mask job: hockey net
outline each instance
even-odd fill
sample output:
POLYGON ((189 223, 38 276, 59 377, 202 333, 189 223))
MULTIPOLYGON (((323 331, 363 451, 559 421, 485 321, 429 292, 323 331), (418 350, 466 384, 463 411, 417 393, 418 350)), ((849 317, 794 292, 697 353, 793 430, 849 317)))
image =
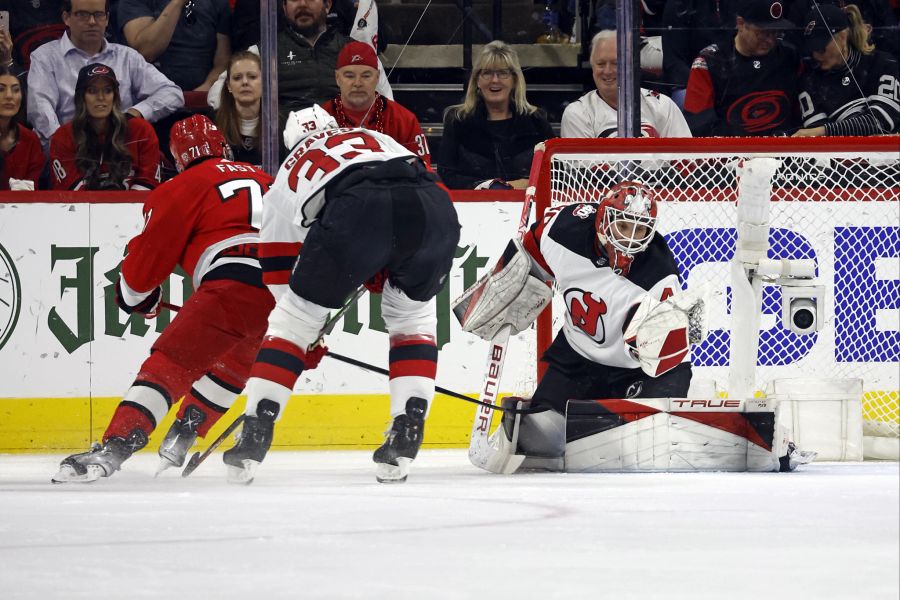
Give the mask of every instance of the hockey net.
MULTIPOLYGON (((727 394, 730 339, 729 308, 729 262, 735 253, 738 191, 736 166, 752 157, 773 157, 780 162, 771 182, 769 259, 815 259, 819 283, 826 285, 824 328, 817 333, 799 336, 781 324, 781 287, 774 285, 764 287, 756 382, 760 395, 774 379, 805 378, 861 378, 863 383, 864 435, 897 438, 900 433, 898 402, 900 343, 900 259, 900 140, 896 137, 877 138, 641 139, 560 139, 547 141, 536 185, 537 219, 550 207, 576 202, 599 200, 610 186, 625 179, 639 180, 655 189, 659 204, 659 228, 674 254, 686 287, 707 281, 718 293, 711 302, 708 338, 691 351, 695 377, 715 381, 717 390, 727 394)), ((557 306, 552 320, 547 310, 538 323, 537 341, 539 353, 550 343, 562 311, 557 306)))

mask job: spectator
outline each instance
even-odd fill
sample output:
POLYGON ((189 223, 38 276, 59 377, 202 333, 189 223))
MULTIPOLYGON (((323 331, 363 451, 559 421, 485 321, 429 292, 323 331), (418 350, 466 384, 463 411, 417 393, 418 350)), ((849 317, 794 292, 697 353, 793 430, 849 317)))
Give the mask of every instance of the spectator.
POLYGON ((0 0, 0 10, 9 12, 9 30, 12 40, 15 44, 15 53, 14 57, 17 63, 27 69, 30 54, 42 44, 59 39, 64 31, 64 26, 59 19, 62 8, 62 0, 0 0))
POLYGON ((0 65, 14 70, 18 73, 19 70, 15 63, 13 52, 13 38, 9 31, 5 30, 0 30, 0 65))
POLYGON ((544 112, 527 102, 525 81, 515 49, 501 41, 493 41, 485 46, 476 59, 462 104, 449 107, 444 114, 444 131, 441 143, 438 171, 447 187, 457 189, 521 189, 526 188, 535 144, 555 136, 544 112))
MULTIPOLYGON (((619 82, 617 76, 617 46, 616 31, 604 30, 597 33, 592 40, 591 62, 592 74, 596 87, 566 107, 561 120, 561 136, 583 138, 616 137, 618 132, 617 115, 619 82)), ((641 134, 645 137, 691 137, 691 132, 681 112, 671 99, 656 92, 642 88, 640 96, 641 134)))
POLYGON ((781 135, 795 130, 798 112, 796 102, 800 65, 796 49, 777 38, 777 32, 793 26, 783 18, 783 6, 778 0, 742 0, 737 9, 736 25, 738 33, 725 45, 714 44, 703 49, 692 65, 684 105, 687 120, 694 135, 721 135, 744 136, 781 135))
POLYGON ((403 106, 378 94, 375 90, 379 80, 378 62, 374 49, 366 43, 351 40, 342 50, 338 57, 335 75, 340 94, 324 104, 323 108, 334 117, 340 127, 362 127, 388 135, 430 165, 430 154, 426 138, 415 115, 403 106))
MULTIPOLYGON (((893 14, 888 0, 796 0, 790 3, 787 16, 793 22, 800 24, 809 23, 804 17, 818 5, 832 4, 840 8, 845 8, 849 5, 854 5, 858 8, 867 31, 867 41, 872 44, 879 50, 894 56, 900 55, 900 27, 898 27, 898 16, 900 16, 900 4, 895 0, 891 1, 894 7, 893 14)), ((802 37, 797 41, 799 46, 802 42, 802 37)), ((803 30, 798 32, 802 36, 803 30)))
MULTIPOLYGON (((302 109, 315 104, 322 105, 339 94, 334 73, 336 67, 338 54, 350 39, 333 27, 328 27, 326 21, 331 5, 330 0, 282 0, 283 24, 280 29, 277 42, 278 54, 278 91, 281 122, 285 122, 288 112, 302 109)), ((223 84, 225 78, 221 77, 212 87, 207 97, 210 106, 217 110, 220 94, 219 86, 223 84)), ((248 49, 259 55, 259 49, 254 45, 248 49)))
POLYGON ((159 143, 152 127, 146 120, 138 117, 127 118, 121 109, 118 81, 112 69, 103 64, 95 63, 83 67, 78 74, 75 97, 75 115, 73 121, 60 127, 51 139, 50 153, 53 188, 71 190, 151 190, 160 182, 159 160, 160 156, 159 143))
POLYGON ((44 158, 39 139, 35 133, 25 127, 21 122, 22 104, 23 96, 20 81, 14 72, 7 66, 0 65, 0 190, 35 190, 44 165, 44 158))
POLYGON ((679 107, 683 107, 685 92, 692 62, 701 50, 712 44, 726 44, 728 39, 734 35, 736 0, 669 0, 665 5, 663 16, 662 42, 663 70, 667 82, 673 85, 672 98, 679 107))
POLYGON ((207 91, 227 66, 231 52, 231 11, 228 0, 120 0, 118 7, 119 25, 129 46, 133 47, 149 62, 156 64, 159 70, 183 90, 207 91))
POLYGON ((216 113, 216 124, 231 148, 236 161, 249 163, 258 166, 263 162, 259 142, 261 136, 260 121, 262 89, 261 64, 258 54, 247 51, 239 51, 231 56, 226 73, 226 82, 221 89, 219 108, 216 113))
POLYGON ((327 27, 327 17, 332 5, 331 0, 283 0, 282 5, 287 24, 281 29, 278 38, 278 83, 279 105, 284 116, 289 112, 308 107, 314 104, 323 104, 340 93, 334 75, 338 54, 350 39, 333 27, 327 27))
POLYGON ((900 129, 900 77, 897 59, 876 49, 867 42, 869 32, 857 6, 849 5, 842 9, 834 5, 823 4, 813 8, 808 14, 804 31, 804 51, 811 55, 817 66, 804 74, 799 97, 803 120, 803 128, 794 133, 795 138, 828 135, 856 136, 897 133, 900 129))
POLYGON ((28 117, 46 149, 52 135, 62 123, 70 121, 74 115, 74 97, 77 75, 82 67, 90 63, 101 63, 113 69, 119 76, 121 102, 127 113, 154 122, 172 113, 183 105, 183 96, 180 90, 154 67, 146 62, 140 54, 126 46, 105 42, 104 35, 108 19, 108 0, 64 0, 62 17, 67 26, 67 31, 59 40, 42 45, 31 56, 31 66, 28 76, 28 117))

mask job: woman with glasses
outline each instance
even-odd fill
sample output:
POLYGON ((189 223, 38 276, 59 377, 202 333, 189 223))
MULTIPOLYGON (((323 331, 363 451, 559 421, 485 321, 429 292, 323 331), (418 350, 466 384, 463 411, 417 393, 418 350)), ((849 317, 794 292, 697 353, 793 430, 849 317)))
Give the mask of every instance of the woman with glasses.
POLYGON ((440 146, 438 172, 446 185, 453 189, 522 189, 526 187, 535 144, 555 136, 544 112, 527 102, 525 82, 516 52, 503 41, 495 41, 486 45, 477 58, 469 81, 464 103, 447 108, 444 119, 444 131, 440 146))
POLYGON ((75 116, 73 120, 59 128, 51 138, 50 147, 52 189, 83 190, 152 190, 160 182, 159 159, 159 143, 153 128, 146 120, 137 117, 129 118, 122 112, 118 81, 112 68, 99 63, 92 63, 80 69, 75 90, 75 116))

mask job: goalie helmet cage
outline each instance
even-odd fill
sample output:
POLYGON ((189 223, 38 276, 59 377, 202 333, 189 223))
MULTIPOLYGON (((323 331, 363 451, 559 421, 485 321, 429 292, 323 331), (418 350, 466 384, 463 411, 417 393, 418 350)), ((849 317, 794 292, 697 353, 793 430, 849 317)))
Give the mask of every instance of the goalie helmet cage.
MULTIPOLYGON (((674 254, 686 287, 708 282, 714 294, 710 308, 709 336, 691 351, 695 378, 714 380, 718 389, 727 392, 730 344, 729 305, 729 263, 734 255, 737 237, 738 165, 754 157, 771 157, 780 161, 771 181, 769 259, 815 259, 818 282, 825 285, 825 320, 821 331, 807 335, 792 333, 781 321, 781 287, 773 284, 763 287, 758 359, 755 377, 757 394, 765 391, 775 380, 798 378, 860 378, 863 382, 863 420, 865 436, 898 438, 898 388, 900 267, 900 140, 896 136, 861 138, 722 138, 554 139, 546 142, 535 185, 537 220, 553 207, 577 202, 598 201, 610 186, 624 180, 639 180, 653 189, 659 201, 658 227, 674 254)), ((563 313, 556 300, 556 310, 546 309, 537 322, 537 356, 549 345, 563 313)))

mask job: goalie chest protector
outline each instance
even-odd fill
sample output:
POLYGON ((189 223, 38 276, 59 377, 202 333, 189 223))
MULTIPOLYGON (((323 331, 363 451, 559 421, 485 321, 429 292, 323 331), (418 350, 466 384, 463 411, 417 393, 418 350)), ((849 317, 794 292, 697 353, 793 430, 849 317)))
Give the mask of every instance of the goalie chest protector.
POLYGON ((535 257, 553 273, 565 305, 566 315, 563 331, 571 346, 580 354, 591 361, 610 366, 639 369, 639 362, 628 354, 623 337, 624 324, 631 309, 648 291, 661 299, 680 289, 678 271, 674 258, 663 237, 657 232, 647 250, 636 256, 626 278, 616 274, 610 267, 605 251, 599 244, 596 231, 597 203, 567 205, 554 215, 535 226, 532 232, 538 242, 540 257, 535 257))

